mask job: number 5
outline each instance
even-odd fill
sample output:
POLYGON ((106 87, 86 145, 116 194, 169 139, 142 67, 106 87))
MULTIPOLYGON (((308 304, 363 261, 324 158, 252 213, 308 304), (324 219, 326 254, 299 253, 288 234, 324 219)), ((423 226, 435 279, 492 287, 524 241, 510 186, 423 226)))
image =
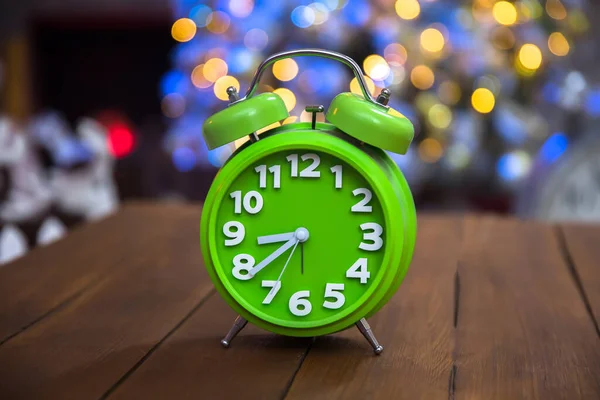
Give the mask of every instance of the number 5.
POLYGON ((336 301, 331 301, 325 300, 323 304, 324 307, 330 309, 339 309, 344 305, 345 301, 345 297, 342 293, 338 291, 344 291, 344 284, 338 284, 328 283, 326 286, 324 298, 334 298, 336 301))

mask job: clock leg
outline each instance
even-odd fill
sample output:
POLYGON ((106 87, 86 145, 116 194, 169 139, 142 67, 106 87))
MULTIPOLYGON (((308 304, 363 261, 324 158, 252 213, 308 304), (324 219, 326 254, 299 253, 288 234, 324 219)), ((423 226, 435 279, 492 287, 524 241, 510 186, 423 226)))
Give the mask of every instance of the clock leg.
POLYGON ((230 347, 231 342, 237 335, 246 325, 248 321, 242 317, 238 315, 234 322, 234 324, 226 335, 224 339, 221 340, 221 344, 226 348, 230 347))
POLYGON ((383 346, 379 344, 368 323, 365 318, 363 318, 355 324, 362 334, 372 346, 375 353, 377 355, 381 354, 383 350, 383 346))

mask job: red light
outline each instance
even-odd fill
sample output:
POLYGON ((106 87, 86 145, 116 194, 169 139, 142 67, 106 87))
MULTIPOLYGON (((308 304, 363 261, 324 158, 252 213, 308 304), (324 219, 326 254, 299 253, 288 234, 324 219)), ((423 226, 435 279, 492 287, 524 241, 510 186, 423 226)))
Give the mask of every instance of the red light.
POLYGON ((131 153, 134 147, 135 138, 131 130, 124 126, 120 125, 114 125, 109 128, 108 141, 108 146, 111 153, 117 158, 122 158, 131 153))

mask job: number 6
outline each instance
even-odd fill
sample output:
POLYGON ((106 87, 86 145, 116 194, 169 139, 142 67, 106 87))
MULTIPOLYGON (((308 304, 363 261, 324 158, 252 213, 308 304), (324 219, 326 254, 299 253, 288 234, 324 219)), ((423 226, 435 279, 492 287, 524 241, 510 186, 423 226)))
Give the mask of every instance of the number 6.
POLYGON ((310 291, 306 290, 307 291, 298 291, 292 295, 289 301, 289 309, 292 314, 298 316, 305 316, 309 314, 312 310, 312 306, 308 299, 306 299, 310 296, 310 291), (299 308, 301 305, 302 309, 299 308))

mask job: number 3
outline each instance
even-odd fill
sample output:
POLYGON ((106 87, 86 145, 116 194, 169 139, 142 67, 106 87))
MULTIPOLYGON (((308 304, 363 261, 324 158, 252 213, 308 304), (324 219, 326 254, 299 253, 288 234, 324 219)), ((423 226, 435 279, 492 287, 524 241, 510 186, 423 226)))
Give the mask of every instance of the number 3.
POLYGON ((363 240, 358 247, 363 250, 370 251, 376 251, 380 249, 383 244, 383 240, 381 236, 383 232, 383 228, 379 224, 370 222, 368 223, 364 223, 359 226, 363 232, 363 240), (365 241, 370 241, 373 243, 365 243, 365 241), (364 231, 369 230, 373 232, 364 232, 364 231))

